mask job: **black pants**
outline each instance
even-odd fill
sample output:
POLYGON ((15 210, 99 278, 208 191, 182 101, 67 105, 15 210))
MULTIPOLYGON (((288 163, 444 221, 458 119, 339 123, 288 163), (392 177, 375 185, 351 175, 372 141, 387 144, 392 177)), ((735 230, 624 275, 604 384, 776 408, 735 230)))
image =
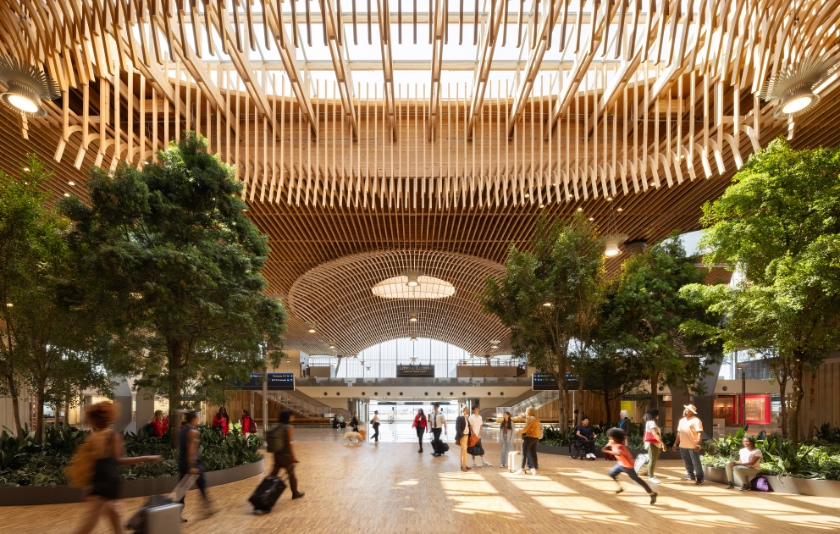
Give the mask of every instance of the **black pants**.
POLYGON ((524 469, 526 465, 526 461, 529 454, 533 462, 533 469, 539 469, 538 464, 537 450, 536 445, 539 440, 534 437, 525 436, 523 441, 522 450, 522 469, 524 469))
MULTIPOLYGON (((207 491, 206 493, 207 486, 206 479, 204 473, 204 467, 200 464, 197 465, 199 471, 197 480, 195 484, 199 489, 203 499, 207 501, 207 491)), ((189 468, 184 466, 179 466, 179 481, 189 474, 189 468)), ((185 496, 179 501, 184 505, 185 496)))
POLYGON ((417 427, 419 428, 416 429, 417 433, 418 441, 421 452, 422 451, 423 441, 423 436, 425 432, 425 429, 417 427))
POLYGON ((280 468, 284 468, 287 474, 289 481, 289 485, 293 495, 298 494, 298 482, 295 473, 295 464, 290 456, 282 453, 274 453, 274 464, 269 476, 276 477, 279 473, 280 468))
POLYGON ((373 437, 374 441, 378 442, 379 435, 379 431, 380 423, 376 422, 377 423, 373 423, 374 434, 373 437))
POLYGON ((434 428, 430 431, 432 432, 434 437, 432 438, 435 440, 440 440, 440 438, 442 430, 441 428, 434 428))

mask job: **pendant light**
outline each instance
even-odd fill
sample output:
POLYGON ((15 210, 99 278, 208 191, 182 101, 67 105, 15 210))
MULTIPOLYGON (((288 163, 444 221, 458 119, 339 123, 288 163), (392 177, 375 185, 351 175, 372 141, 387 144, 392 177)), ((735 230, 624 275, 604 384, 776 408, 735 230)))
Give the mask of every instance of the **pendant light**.
POLYGON ((605 236, 605 249, 604 253, 606 257, 611 258, 617 256, 622 253, 619 246, 627 240, 628 236, 624 234, 615 233, 615 216, 612 201, 612 197, 607 197, 608 202, 610 202, 610 229, 611 233, 605 236))

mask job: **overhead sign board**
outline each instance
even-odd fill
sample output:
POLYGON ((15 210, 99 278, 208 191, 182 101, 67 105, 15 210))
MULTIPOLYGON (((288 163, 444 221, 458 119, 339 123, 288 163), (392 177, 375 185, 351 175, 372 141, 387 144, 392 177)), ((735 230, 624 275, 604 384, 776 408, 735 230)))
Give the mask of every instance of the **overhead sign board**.
MULTIPOLYGON (((532 391, 559 391, 559 386, 557 382, 550 374, 546 373, 535 372, 532 376, 532 391)), ((579 389, 579 377, 572 373, 567 372, 566 375, 567 391, 570 391, 579 389)))
MULTIPOLYGON (((267 389, 276 391, 279 390, 295 390, 295 384, 294 373, 267 373, 267 389)), ((263 373, 255 372, 251 374, 251 380, 242 386, 242 389, 251 390, 263 390, 263 373)))
POLYGON ((396 377, 435 377, 435 365, 417 365, 413 364, 403 365, 401 364, 397 366, 396 373, 396 377))

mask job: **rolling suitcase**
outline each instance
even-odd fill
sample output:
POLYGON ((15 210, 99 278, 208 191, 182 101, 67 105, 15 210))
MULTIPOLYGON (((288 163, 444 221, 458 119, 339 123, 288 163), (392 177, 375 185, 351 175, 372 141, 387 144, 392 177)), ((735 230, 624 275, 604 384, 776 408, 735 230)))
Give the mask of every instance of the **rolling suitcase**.
POLYGON ((449 449, 449 445, 445 443, 441 440, 438 439, 431 442, 433 450, 435 454, 439 454, 441 455, 446 453, 449 449))
POLYGON ((181 534, 181 513, 184 505, 179 502, 196 481, 199 475, 187 475, 178 483, 170 495, 154 495, 146 503, 128 522, 127 528, 139 534, 181 534))
POLYGON ((266 477, 261 482, 255 491, 249 499, 249 502, 253 505, 255 513, 266 513, 270 512, 282 493, 286 488, 286 484, 280 477, 266 477))
POLYGON ((508 454, 507 463, 509 472, 513 472, 519 469, 521 465, 521 451, 510 451, 508 454))

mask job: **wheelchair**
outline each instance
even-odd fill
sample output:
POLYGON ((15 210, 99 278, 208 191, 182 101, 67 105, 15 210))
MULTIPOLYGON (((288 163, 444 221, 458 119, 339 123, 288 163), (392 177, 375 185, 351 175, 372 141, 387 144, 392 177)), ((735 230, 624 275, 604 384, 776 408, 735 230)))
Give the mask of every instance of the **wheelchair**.
POLYGON ((575 439, 569 446, 570 455, 572 459, 586 459, 586 453, 594 453, 594 441, 585 442, 575 439))

